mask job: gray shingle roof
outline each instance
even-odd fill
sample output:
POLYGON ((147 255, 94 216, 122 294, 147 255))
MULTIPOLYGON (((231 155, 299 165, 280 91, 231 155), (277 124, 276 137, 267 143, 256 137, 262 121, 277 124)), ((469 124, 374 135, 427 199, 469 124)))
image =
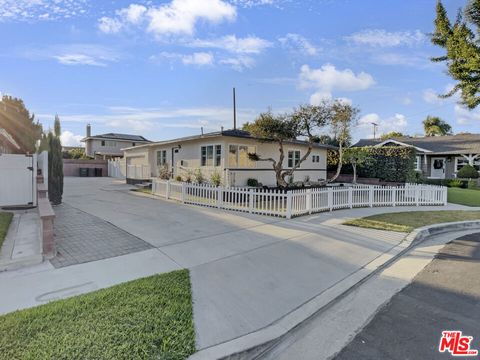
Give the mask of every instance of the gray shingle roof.
MULTIPOLYGON (((413 146, 424 149, 437 154, 480 154, 480 134, 457 134, 459 135, 427 137, 397 137, 390 139, 413 146)), ((356 147, 371 146, 378 145, 386 140, 362 139, 352 146, 356 147)))
POLYGON ((151 142, 142 136, 126 134, 112 133, 107 133, 105 134, 91 136, 91 138, 97 138, 113 140, 123 140, 132 141, 151 142))

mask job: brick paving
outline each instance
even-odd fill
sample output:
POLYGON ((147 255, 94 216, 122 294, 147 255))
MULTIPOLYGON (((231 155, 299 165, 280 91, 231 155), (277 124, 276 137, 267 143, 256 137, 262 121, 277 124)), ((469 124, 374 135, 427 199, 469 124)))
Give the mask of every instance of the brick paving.
POLYGON ((55 239, 57 247, 57 256, 51 260, 52 265, 56 268, 98 260, 109 258, 145 250, 153 248, 150 244, 128 233, 106 221, 77 209, 66 204, 63 204, 55 207, 55 239))

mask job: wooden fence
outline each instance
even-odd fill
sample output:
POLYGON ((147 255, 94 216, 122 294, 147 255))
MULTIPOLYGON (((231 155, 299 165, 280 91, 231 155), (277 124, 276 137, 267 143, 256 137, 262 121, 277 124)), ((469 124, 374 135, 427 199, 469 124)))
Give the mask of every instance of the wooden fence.
POLYGON ((295 216, 339 209, 362 207, 421 205, 447 205, 447 188, 440 186, 409 184, 399 187, 386 187, 367 185, 316 188, 284 191, 253 188, 226 188, 203 184, 183 183, 157 179, 152 179, 152 193, 158 196, 179 201, 183 203, 258 214, 290 218, 295 216))

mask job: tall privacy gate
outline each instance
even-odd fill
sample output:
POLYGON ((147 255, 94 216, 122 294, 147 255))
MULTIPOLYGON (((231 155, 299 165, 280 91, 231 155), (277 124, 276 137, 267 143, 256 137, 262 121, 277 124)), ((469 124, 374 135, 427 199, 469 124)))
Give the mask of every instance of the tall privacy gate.
POLYGON ((23 205, 36 205, 36 184, 37 162, 37 154, 28 155, 0 154, 0 206, 23 205))
POLYGON ((266 215, 277 216, 289 218, 295 216, 339 209, 360 207, 397 206, 447 205, 447 188, 440 186, 409 184, 399 187, 389 187, 362 185, 339 187, 328 187, 285 191, 250 188, 230 188, 216 187, 209 185, 184 183, 153 179, 152 184, 152 193, 159 196, 189 204, 199 205, 266 215))

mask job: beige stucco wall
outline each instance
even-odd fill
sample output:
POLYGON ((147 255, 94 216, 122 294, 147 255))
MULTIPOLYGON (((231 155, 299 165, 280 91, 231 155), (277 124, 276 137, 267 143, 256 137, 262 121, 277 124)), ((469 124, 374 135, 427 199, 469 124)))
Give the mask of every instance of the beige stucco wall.
MULTIPOLYGON (((167 150, 167 162, 171 172, 172 147, 182 146, 177 153, 174 153, 174 176, 180 175, 185 179, 188 173, 193 173, 196 169, 200 169, 205 179, 209 180, 214 171, 221 175, 223 184, 229 186, 245 186, 248 178, 255 178, 264 185, 275 185, 276 181, 271 162, 254 162, 252 168, 233 168, 228 162, 228 150, 230 144, 239 145, 255 146, 257 154, 263 158, 268 157, 279 159, 278 145, 274 143, 262 143, 253 139, 219 136, 220 137, 197 139, 184 142, 178 142, 161 145, 153 145, 125 151, 127 164, 140 164, 149 165, 152 170, 152 176, 156 177, 160 173, 157 164, 157 151, 167 150), (201 166, 201 147, 206 145, 221 145, 222 154, 220 166, 201 166)), ((327 150, 318 148, 314 148, 309 156, 294 173, 294 181, 303 181, 307 175, 311 181, 326 179, 326 166, 327 150), (320 162, 312 163, 312 155, 320 155, 320 162)), ((300 156, 304 155, 308 148, 306 145, 288 144, 284 146, 285 151, 284 168, 288 167, 288 150, 300 150, 300 156)))

